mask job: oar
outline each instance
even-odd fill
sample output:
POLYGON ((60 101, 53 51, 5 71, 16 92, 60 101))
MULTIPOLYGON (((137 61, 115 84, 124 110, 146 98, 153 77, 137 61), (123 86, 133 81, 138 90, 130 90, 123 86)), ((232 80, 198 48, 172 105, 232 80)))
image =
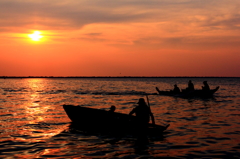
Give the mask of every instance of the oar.
MULTIPOLYGON (((151 110, 149 99, 147 94, 146 96, 148 105, 150 109, 150 112, 151 110)), ((153 115, 152 114, 153 118, 152 121, 153 119, 155 124, 155 120, 153 115)), ((167 128, 170 124, 169 125, 168 123, 166 127, 167 128)), ((163 123, 161 124, 165 125, 167 124, 165 124, 163 123)), ((151 113, 152 113, 152 112, 151 111, 151 113)))
POLYGON ((147 101, 150 111, 151 115, 152 113, 151 120, 152 118, 152 122, 155 126, 155 119, 153 114, 151 110, 150 103, 149 102, 148 95, 146 95, 147 101))

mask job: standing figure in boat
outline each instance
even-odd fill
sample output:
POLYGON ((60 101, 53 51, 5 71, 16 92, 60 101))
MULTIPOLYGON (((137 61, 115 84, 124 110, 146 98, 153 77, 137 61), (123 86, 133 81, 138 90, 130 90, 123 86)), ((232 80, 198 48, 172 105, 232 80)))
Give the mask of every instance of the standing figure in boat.
POLYGON ((179 94, 180 92, 180 90, 178 86, 177 85, 176 83, 174 86, 173 93, 179 94))
POLYGON ((150 109, 146 103, 144 99, 145 98, 140 98, 137 104, 139 105, 132 109, 132 110, 129 114, 130 116, 134 114, 134 112, 137 118, 137 127, 141 129, 143 128, 143 129, 147 128, 148 124, 150 120, 150 118, 151 116, 152 124, 156 125, 155 124, 154 117, 150 109))
POLYGON ((194 85, 191 80, 189 80, 188 84, 188 88, 187 86, 186 91, 190 92, 195 90, 194 87, 194 85))
POLYGON ((207 82, 208 81, 205 81, 203 82, 204 86, 202 86, 202 90, 205 91, 210 91, 210 88, 207 82))

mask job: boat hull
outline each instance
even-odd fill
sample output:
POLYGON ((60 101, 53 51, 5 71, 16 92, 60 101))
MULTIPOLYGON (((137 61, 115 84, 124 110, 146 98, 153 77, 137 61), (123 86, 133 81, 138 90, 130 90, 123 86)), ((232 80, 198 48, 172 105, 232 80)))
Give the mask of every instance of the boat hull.
MULTIPOLYGON (((128 116, 130 115, 114 112, 110 112, 103 110, 84 107, 71 105, 63 105, 63 107, 66 113, 72 122, 75 128, 83 129, 84 130, 97 131, 101 132, 102 131, 109 133, 122 134, 134 133, 138 133, 139 130, 136 123, 136 117, 134 116, 128 116)), ((169 125, 166 126, 156 125, 149 124, 147 130, 147 134, 152 135, 159 135, 168 128, 169 125)))
POLYGON ((183 91, 179 93, 175 93, 172 91, 160 91, 157 86, 156 89, 159 95, 173 96, 176 97, 192 98, 194 97, 209 98, 213 97, 214 93, 219 89, 219 86, 214 89, 207 91, 200 90, 196 90, 188 92, 185 90, 181 90, 183 91))

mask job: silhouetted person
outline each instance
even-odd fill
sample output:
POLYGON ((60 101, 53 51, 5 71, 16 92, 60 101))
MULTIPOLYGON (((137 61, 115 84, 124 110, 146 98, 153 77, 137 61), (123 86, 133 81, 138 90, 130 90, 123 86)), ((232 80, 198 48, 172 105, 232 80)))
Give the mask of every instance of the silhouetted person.
POLYGON ((114 112, 116 108, 113 104, 110 108, 109 112, 114 112))
POLYGON ((180 90, 178 86, 177 85, 176 83, 174 86, 173 92, 176 93, 180 93, 180 90))
POLYGON ((137 104, 138 104, 138 106, 132 109, 132 110, 129 114, 129 115, 133 115, 135 113, 137 119, 137 123, 136 123, 138 128, 141 129, 146 129, 148 126, 149 120, 150 122, 150 116, 152 120, 152 123, 155 125, 154 117, 150 109, 147 105, 144 99, 145 98, 140 98, 137 104))
POLYGON ((194 86, 191 80, 189 80, 188 85, 189 86, 185 89, 188 91, 194 91, 194 89, 195 91, 194 86))
POLYGON ((114 105, 112 105, 109 110, 108 113, 108 119, 107 117, 105 122, 108 123, 107 129, 109 129, 111 131, 115 131, 115 130, 117 123, 115 122, 118 122, 116 115, 114 112, 115 112, 116 108, 114 105))
POLYGON ((202 86, 202 90, 205 91, 210 91, 210 88, 207 82, 208 81, 205 81, 203 82, 204 86, 202 86))

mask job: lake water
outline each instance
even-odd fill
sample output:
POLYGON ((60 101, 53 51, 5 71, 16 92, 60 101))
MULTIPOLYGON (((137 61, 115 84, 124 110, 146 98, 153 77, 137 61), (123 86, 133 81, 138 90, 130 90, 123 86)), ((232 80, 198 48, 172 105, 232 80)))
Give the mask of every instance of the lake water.
POLYGON ((24 79, 16 78, 8 79, 0 79, 0 158, 112 158, 157 158, 161 157, 170 158, 240 158, 240 78, 22 78, 24 79), (77 105, 102 109, 108 109, 112 104, 118 108, 115 111, 128 114, 131 109, 135 106, 140 97, 146 97, 145 94, 148 94, 151 107, 153 113, 157 124, 162 125, 170 124, 168 130, 164 133, 162 137, 149 137, 149 142, 144 145, 138 145, 134 136, 124 136, 120 138, 116 138, 102 134, 75 132, 70 131, 69 126, 71 122, 62 108, 62 104, 68 104, 77 105), (176 82, 181 89, 186 88, 189 79, 195 84, 195 88, 200 89, 204 80, 207 80, 211 88, 220 87, 213 98, 207 99, 196 98, 188 99, 176 97, 162 96, 156 94, 155 86, 164 91, 171 89, 176 82))

